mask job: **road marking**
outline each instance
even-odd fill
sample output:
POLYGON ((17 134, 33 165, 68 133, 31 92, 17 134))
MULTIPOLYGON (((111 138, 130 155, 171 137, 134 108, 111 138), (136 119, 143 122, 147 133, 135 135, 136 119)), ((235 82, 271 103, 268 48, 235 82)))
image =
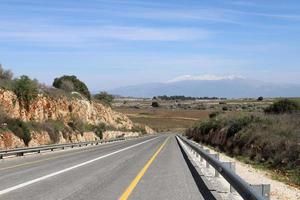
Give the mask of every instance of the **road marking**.
POLYGON ((131 183, 129 186, 122 195, 119 199, 120 200, 127 200, 137 185, 148 169, 153 162, 156 158, 160 152, 166 144, 168 141, 170 137, 168 137, 155 153, 142 169, 131 183))
POLYGON ((82 163, 65 169, 49 174, 32 180, 22 183, 17 185, 0 191, 0 195, 2 195, 13 191, 27 186, 44 180, 58 175, 72 170, 89 164, 99 160, 116 154, 133 148, 149 142, 158 138, 160 137, 156 137, 151 139, 150 139, 140 143, 127 147, 102 156, 96 158, 82 163))
MULTIPOLYGON (((12 166, 8 167, 0 168, 0 171, 11 169, 17 168, 18 167, 27 166, 33 164, 41 163, 42 162, 51 160, 67 156, 65 154, 64 155, 58 156, 56 156, 48 158, 41 160, 29 162, 25 163, 12 166)), ((78 151, 80 152, 73 152, 73 153, 71 152, 68 156, 72 156, 83 153, 83 151, 78 151)), ((96 150, 94 149, 96 148, 89 149, 85 148, 87 149, 81 149, 84 150, 88 150, 86 151, 84 152, 86 153, 92 151, 96 150)), ((97 147, 107 147, 103 145, 107 145, 105 144, 102 145, 97 147)), ((60 153, 65 153, 62 151, 57 152, 60 153)), ((82 150, 80 149, 73 149, 76 150, 82 150)), ((117 144, 115 143, 110 143, 113 144, 117 144)), ((67 153, 67 151, 64 152, 67 153)), ((92 146, 95 147, 97 146, 92 146)))

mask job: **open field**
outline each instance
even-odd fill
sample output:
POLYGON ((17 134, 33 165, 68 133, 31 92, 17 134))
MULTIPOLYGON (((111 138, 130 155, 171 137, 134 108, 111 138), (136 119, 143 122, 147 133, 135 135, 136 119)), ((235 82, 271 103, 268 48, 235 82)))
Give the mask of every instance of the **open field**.
POLYGON ((163 100, 141 99, 132 99, 129 98, 125 99, 116 99, 113 103, 114 110, 126 114, 133 122, 145 124, 158 131, 165 131, 172 130, 183 131, 187 128, 189 128, 199 121, 208 118, 210 113, 217 112, 225 112, 233 115, 240 112, 246 113, 253 112, 262 112, 264 109, 274 101, 271 98, 263 101, 258 101, 254 99, 221 100, 163 100), (159 108, 154 108, 150 105, 155 101, 159 102, 159 108))
POLYGON ((132 121, 138 123, 145 124, 158 131, 178 130, 182 130, 190 127, 195 124, 199 120, 208 118, 210 111, 196 110, 175 110, 155 108, 145 108, 141 109, 131 108, 115 108, 116 111, 126 114, 132 121))

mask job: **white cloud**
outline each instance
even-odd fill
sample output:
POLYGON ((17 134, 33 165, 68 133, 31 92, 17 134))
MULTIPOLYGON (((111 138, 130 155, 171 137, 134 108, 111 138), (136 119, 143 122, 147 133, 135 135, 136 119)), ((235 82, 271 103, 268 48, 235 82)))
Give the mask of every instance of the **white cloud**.
POLYGON ((51 43, 77 43, 113 40, 130 41, 191 41, 208 38, 211 34, 209 31, 198 28, 172 27, 168 28, 160 27, 119 26, 84 26, 74 27, 57 25, 57 26, 41 24, 40 23, 24 24, 20 22, 6 22, 0 21, 0 41, 19 41, 51 43))
POLYGON ((171 80, 167 81, 167 83, 170 83, 182 81, 199 80, 211 81, 218 80, 229 80, 240 79, 244 79, 244 77, 240 76, 232 75, 222 76, 209 74, 205 74, 203 75, 185 75, 177 77, 171 80))

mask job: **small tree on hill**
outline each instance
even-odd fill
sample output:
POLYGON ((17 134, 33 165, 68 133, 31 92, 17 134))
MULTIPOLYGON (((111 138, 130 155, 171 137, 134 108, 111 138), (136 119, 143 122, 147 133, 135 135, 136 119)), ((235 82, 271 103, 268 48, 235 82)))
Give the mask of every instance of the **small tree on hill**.
POLYGON ((98 94, 94 95, 94 99, 98 100, 110 106, 111 106, 112 103, 114 99, 114 96, 109 94, 106 92, 101 92, 98 94))
POLYGON ((28 111, 31 101, 33 100, 37 97, 38 93, 38 83, 36 80, 32 80, 27 76, 24 75, 17 79, 16 78, 14 85, 13 90, 17 96, 21 104, 21 106, 24 106, 28 111))
POLYGON ((258 97, 257 101, 263 101, 265 99, 261 96, 259 97, 258 97))
POLYGON ((56 78, 53 83, 53 87, 64 90, 68 92, 69 92, 68 90, 72 89, 72 85, 70 84, 73 84, 73 90, 85 96, 87 99, 91 100, 91 95, 86 84, 81 81, 75 76, 66 76, 66 75, 59 78, 56 78))

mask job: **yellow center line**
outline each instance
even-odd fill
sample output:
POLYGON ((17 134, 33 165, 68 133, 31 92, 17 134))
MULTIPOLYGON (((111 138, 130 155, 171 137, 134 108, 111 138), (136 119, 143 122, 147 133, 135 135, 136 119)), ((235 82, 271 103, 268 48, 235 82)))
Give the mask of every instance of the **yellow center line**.
POLYGON ((151 158, 145 165, 142 169, 130 184, 119 199, 120 200, 127 200, 137 185, 148 169, 153 162, 156 158, 160 152, 166 144, 168 141, 170 137, 168 137, 155 153, 151 158))

